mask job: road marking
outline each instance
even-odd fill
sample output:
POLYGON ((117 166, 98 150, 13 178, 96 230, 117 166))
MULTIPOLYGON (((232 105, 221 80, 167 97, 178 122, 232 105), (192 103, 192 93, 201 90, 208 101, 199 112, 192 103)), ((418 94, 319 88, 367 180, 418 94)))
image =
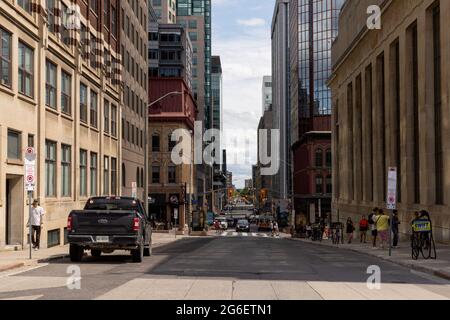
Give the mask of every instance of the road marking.
POLYGON ((228 232, 224 232, 220 235, 223 237, 227 236, 228 234, 228 232))
POLYGON ((242 233, 242 236, 247 237, 249 235, 246 233, 242 233))
POLYGON ((253 238, 254 237, 257 237, 257 234, 256 233, 252 233, 253 238))
POLYGON ((233 236, 237 236, 239 234, 237 232, 233 232, 233 236))
POLYGON ((1 299, 0 300, 6 301, 19 300, 36 300, 44 296, 45 295, 36 295, 32 296, 25 296, 9 298, 1 299))

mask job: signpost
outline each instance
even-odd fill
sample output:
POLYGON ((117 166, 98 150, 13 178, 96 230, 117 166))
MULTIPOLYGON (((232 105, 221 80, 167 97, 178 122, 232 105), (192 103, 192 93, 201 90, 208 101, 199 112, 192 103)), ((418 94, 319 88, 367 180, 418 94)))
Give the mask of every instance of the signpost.
POLYGON ((392 238, 393 216, 393 210, 396 210, 397 204, 397 167, 390 167, 388 171, 387 184, 387 200, 386 198, 387 209, 390 210, 390 219, 389 242, 389 256, 393 255, 392 254, 392 238))
POLYGON ((33 192, 35 191, 36 177, 35 172, 36 160, 36 156, 35 149, 29 146, 25 151, 25 188, 28 193, 29 217, 29 258, 32 259, 32 227, 31 223, 32 221, 32 212, 33 192))
POLYGON ((132 196, 133 198, 137 198, 137 184, 136 182, 132 182, 132 196))

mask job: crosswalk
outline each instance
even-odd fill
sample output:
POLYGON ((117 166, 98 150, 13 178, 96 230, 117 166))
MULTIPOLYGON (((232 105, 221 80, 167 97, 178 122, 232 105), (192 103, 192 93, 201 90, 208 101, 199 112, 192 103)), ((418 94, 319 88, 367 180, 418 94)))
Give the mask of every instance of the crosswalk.
MULTIPOLYGON (((263 238, 267 238, 271 237, 271 235, 267 233, 261 233, 249 232, 251 233, 245 232, 235 232, 225 231, 217 235, 221 237, 250 237, 263 238)), ((275 238, 279 238, 277 237, 272 237, 275 238)))

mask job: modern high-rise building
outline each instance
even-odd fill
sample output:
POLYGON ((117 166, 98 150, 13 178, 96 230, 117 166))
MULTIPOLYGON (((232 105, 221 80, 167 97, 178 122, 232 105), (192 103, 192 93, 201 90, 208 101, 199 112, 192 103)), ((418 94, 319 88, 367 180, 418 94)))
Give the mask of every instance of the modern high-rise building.
MULTIPOLYGON (((211 89, 212 99, 212 111, 211 115, 212 117, 211 121, 213 129, 223 130, 223 116, 222 118, 223 110, 223 93, 222 82, 223 78, 222 73, 222 68, 220 56, 212 56, 212 75, 211 77, 212 81, 211 85, 212 91, 211 89)), ((220 148, 217 150, 221 150, 220 148)))
POLYGON ((123 130, 122 141, 122 164, 121 185, 123 195, 142 197, 144 193, 145 177, 144 171, 145 169, 145 130, 147 115, 148 94, 147 67, 147 26, 149 10, 146 0, 139 0, 137 1, 120 1, 122 18, 125 23, 121 29, 120 44, 123 61, 122 68, 123 95, 122 126, 123 130))
POLYGON ((174 24, 177 22, 176 13, 177 10, 176 5, 176 0, 148 0, 150 6, 151 4, 156 14, 156 15, 158 23, 165 24, 174 24))
POLYGON ((66 237, 67 214, 73 209, 81 209, 91 196, 120 194, 122 135, 120 123, 122 106, 120 52, 121 18, 121 1, 62 1, 40 1, 46 11, 31 1, 0 1, 0 104, 1 108, 0 121, 0 250, 7 248, 24 248, 27 244, 27 233, 28 209, 24 185, 25 175, 24 156, 26 147, 34 147, 36 152, 36 168, 34 197, 46 211, 41 237, 41 248, 64 245, 66 237), (75 2, 80 8, 81 16, 79 20, 69 18, 70 6, 75 2))
POLYGON ((447 29, 450 18, 450 1, 421 0, 385 2, 381 0, 362 0, 358 2, 347 1, 342 10, 339 21, 339 35, 332 48, 333 73, 330 82, 333 105, 333 219, 343 221, 348 217, 355 219, 362 214, 371 212, 373 207, 386 208, 389 167, 397 168, 397 206, 400 223, 399 227, 401 235, 407 240, 411 233, 411 222, 415 211, 426 210, 430 213, 433 226, 433 235, 438 242, 450 243, 450 151, 447 138, 450 134, 449 126, 450 66, 446 57, 450 56, 450 34, 447 29), (379 5, 382 11, 381 19, 382 29, 368 30, 366 8, 371 5, 379 5))
POLYGON ((271 33, 272 45, 272 86, 273 100, 272 105, 273 115, 273 124, 270 128, 280 130, 279 152, 279 161, 280 165, 278 173, 272 176, 272 194, 274 202, 285 201, 290 199, 291 191, 291 178, 290 125, 289 80, 289 0, 277 0, 275 6, 272 23, 271 33))
POLYGON ((270 76, 265 76, 263 77, 262 90, 262 113, 263 115, 265 111, 268 111, 272 109, 272 77, 270 76))

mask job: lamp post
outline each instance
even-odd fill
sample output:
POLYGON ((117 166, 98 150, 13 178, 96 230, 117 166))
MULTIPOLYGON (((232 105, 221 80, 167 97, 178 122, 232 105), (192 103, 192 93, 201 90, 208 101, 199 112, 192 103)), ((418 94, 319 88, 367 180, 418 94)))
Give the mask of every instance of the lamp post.
POLYGON ((166 94, 152 102, 148 104, 148 107, 146 113, 147 116, 145 124, 145 141, 144 170, 145 174, 144 181, 144 190, 145 196, 144 194, 145 203, 144 203, 147 214, 149 214, 148 207, 148 181, 149 169, 148 160, 149 154, 148 156, 149 151, 148 144, 149 146, 148 131, 149 113, 149 109, 155 105, 157 103, 168 97, 177 95, 181 95, 185 92, 174 91, 166 94))

